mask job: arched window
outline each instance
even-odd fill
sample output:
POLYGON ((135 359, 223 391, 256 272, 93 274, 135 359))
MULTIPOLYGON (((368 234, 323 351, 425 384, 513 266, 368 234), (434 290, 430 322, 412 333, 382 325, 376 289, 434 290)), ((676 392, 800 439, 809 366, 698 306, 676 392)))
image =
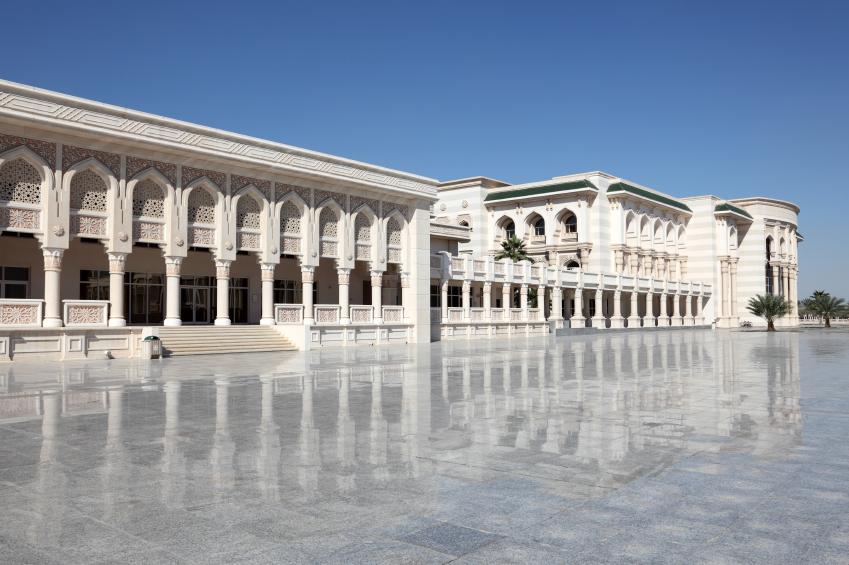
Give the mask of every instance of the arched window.
POLYGON ((371 259, 372 225, 372 219, 370 215, 365 212, 360 212, 356 214, 355 227, 355 256, 356 260, 360 260, 367 261, 371 259))
POLYGON ((101 176, 91 169, 86 169, 75 174, 72 178, 70 188, 71 233, 82 237, 105 236, 107 228, 108 189, 106 183, 101 176))
POLYGON ((41 188, 41 177, 37 170, 24 159, 19 158, 9 162, 4 163, 0 171, 0 201, 15 202, 33 204, 40 204, 41 188))
POLYGON ((573 270, 580 269, 580 264, 576 261, 572 260, 572 261, 567 262, 565 266, 567 270, 573 270))
POLYGON ((387 248, 387 261, 391 263, 401 263, 402 229, 401 223, 394 217, 390 217, 386 226, 387 248))
POLYGON ((215 247, 215 235, 217 211, 215 197, 207 190, 199 186, 190 190, 187 204, 187 219, 189 226, 189 245, 200 247, 215 247))
POLYGON ((765 253, 765 289, 768 294, 775 294, 775 290, 773 287, 773 269, 771 264, 772 254, 772 245, 773 241, 771 237, 766 238, 765 253))
POLYGON ((507 220, 509 221, 505 222, 503 227, 505 239, 509 239, 516 236, 516 231, 514 222, 511 220, 507 220))
POLYGON ((338 225, 339 219, 333 209, 325 206, 321 211, 319 218, 320 254, 324 257, 336 257, 338 248, 338 235, 339 229, 338 225))
POLYGON ((165 237, 165 190, 157 183, 148 178, 137 183, 133 189, 132 194, 133 220, 133 240, 148 243, 158 243, 164 241, 165 237))
POLYGON ((577 233, 577 217, 573 214, 568 215, 563 224, 564 233, 577 233))
POLYGON ((281 253, 288 255, 296 255, 301 253, 301 227, 302 217, 301 210, 292 201, 287 201, 282 206, 280 211, 281 253))
POLYGON ((469 222, 466 220, 460 220, 459 223, 460 226, 468 228, 469 226, 469 222))
POLYGON ((540 217, 536 221, 533 225, 534 235, 539 236, 545 236, 545 223, 544 219, 540 217))
POLYGON ((261 212, 260 205, 255 198, 248 194, 244 194, 238 198, 236 219, 237 231, 237 248, 244 250, 256 250, 260 248, 261 212))

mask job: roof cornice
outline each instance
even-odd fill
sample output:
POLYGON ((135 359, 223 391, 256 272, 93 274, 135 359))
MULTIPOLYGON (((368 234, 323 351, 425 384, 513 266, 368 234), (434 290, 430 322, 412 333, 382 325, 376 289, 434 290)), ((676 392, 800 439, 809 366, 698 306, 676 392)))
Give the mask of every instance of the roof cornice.
POLYGON ((84 99, 0 79, 0 117, 4 117, 43 124, 49 127, 110 135, 122 139, 188 151, 209 156, 223 157, 276 168, 302 175, 307 174, 364 184, 432 199, 436 197, 437 180, 425 177, 279 143, 84 99))
POLYGON ((651 191, 644 188, 635 186, 626 182, 620 181, 609 186, 607 190, 608 197, 616 197, 621 195, 617 193, 626 194, 654 202, 676 210, 692 214, 692 210, 684 203, 668 196, 651 191))
POLYGON ((564 193, 578 193, 585 192, 596 194, 599 189, 588 180, 584 179, 571 181, 552 180, 536 183, 530 183, 522 185, 513 185, 509 189, 490 192, 484 199, 484 203, 490 203, 521 199, 527 199, 564 193))

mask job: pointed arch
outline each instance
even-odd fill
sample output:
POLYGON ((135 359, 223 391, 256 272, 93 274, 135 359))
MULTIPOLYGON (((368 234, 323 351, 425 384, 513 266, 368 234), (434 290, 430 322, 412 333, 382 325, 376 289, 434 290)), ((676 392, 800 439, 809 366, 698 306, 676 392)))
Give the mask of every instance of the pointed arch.
POLYGON ((665 240, 666 246, 670 249, 675 249, 675 238, 676 232, 673 223, 669 222, 666 227, 666 235, 665 240))
POLYGON ((240 250, 257 251, 261 250, 267 228, 267 220, 269 205, 264 195, 255 185, 249 184, 238 191, 232 198, 231 206, 234 211, 233 220, 236 237, 236 248, 240 250))
POLYGON ((655 219, 653 227, 653 236, 652 240, 655 247, 662 247, 664 243, 663 222, 659 219, 655 219))
POLYGON ((295 256, 303 254, 306 246, 307 236, 309 228, 308 213, 309 208, 304 200, 296 192, 289 192, 275 204, 275 224, 279 230, 280 248, 280 253, 295 256))
POLYGON ((114 202, 118 187, 117 179, 107 167, 97 159, 90 157, 69 168, 63 175, 63 192, 68 195, 67 201, 70 225, 71 236, 106 238, 110 232, 114 216, 114 202))
POLYGON ((729 251, 737 250, 738 244, 738 231, 735 225, 731 225, 729 228, 729 235, 728 239, 729 243, 729 251))
POLYGON ((126 198, 127 206, 132 212, 132 223, 133 241, 157 243, 163 243, 167 241, 170 235, 175 189, 168 180, 157 168, 150 167, 138 173, 127 183, 126 198))
POLYGON ((679 251, 686 249, 686 229, 683 225, 678 228, 677 240, 677 244, 679 251))
POLYGON ((376 249, 378 240, 377 233, 378 224, 377 219, 377 215, 368 204, 362 204, 352 213, 351 222, 351 231, 349 235, 349 240, 354 242, 355 247, 354 252, 354 256, 355 260, 366 261, 372 261, 376 255, 376 249))
POLYGON ((319 257, 336 258, 341 258, 340 248, 340 244, 344 223, 344 212, 337 202, 331 198, 327 198, 316 210, 316 214, 319 246, 319 257))
POLYGON ((640 220, 640 239, 642 242, 651 243, 650 223, 648 215, 642 213, 640 220))
POLYGON ((516 236, 516 222, 514 218, 507 214, 503 214, 496 222, 497 234, 496 239, 496 243, 510 238, 511 237, 516 236))
POLYGON ((546 226, 544 217, 540 214, 536 212, 532 212, 526 217, 525 224, 525 232, 529 241, 544 242, 546 237, 546 226))
POLYGON ((42 216, 46 217, 42 207, 53 187, 53 174, 46 162, 38 155, 26 146, 19 146, 0 154, 0 203, 0 230, 20 231, 34 233, 39 231, 42 225, 42 216))
POLYGON ((218 226, 223 215, 223 195, 219 187, 206 176, 202 176, 191 183, 183 189, 183 213, 188 232, 188 246, 212 248, 216 246, 218 237, 218 226))
POLYGON ((626 244, 630 247, 637 247, 639 244, 639 238, 637 216, 633 210, 628 210, 625 216, 625 238, 626 244))
POLYGON ((384 228, 386 248, 386 257, 387 263, 404 264, 405 245, 407 228, 406 220, 397 209, 391 212, 384 220, 383 224, 384 228))
POLYGON ((555 235, 561 240, 577 240, 578 236, 578 228, 577 213, 568 207, 564 207, 555 215, 556 229, 555 235))

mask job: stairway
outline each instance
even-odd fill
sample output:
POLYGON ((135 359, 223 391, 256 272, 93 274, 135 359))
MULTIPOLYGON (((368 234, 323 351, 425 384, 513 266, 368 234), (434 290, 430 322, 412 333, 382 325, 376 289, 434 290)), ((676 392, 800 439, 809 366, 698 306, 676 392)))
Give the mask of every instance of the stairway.
POLYGON ((210 354, 287 351, 296 351, 296 345, 269 326, 251 325, 213 326, 200 326, 160 327, 159 332, 164 356, 176 356, 210 354))

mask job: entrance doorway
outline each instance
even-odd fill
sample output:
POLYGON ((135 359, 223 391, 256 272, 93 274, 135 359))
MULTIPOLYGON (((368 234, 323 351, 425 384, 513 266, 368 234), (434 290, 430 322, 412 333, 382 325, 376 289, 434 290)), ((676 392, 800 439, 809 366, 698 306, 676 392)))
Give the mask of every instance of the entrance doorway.
POLYGON ((212 285, 214 281, 214 277, 204 277, 182 276, 181 281, 180 295, 181 299, 181 319, 184 324, 210 324, 214 319, 211 306, 214 302, 212 298, 212 285))

